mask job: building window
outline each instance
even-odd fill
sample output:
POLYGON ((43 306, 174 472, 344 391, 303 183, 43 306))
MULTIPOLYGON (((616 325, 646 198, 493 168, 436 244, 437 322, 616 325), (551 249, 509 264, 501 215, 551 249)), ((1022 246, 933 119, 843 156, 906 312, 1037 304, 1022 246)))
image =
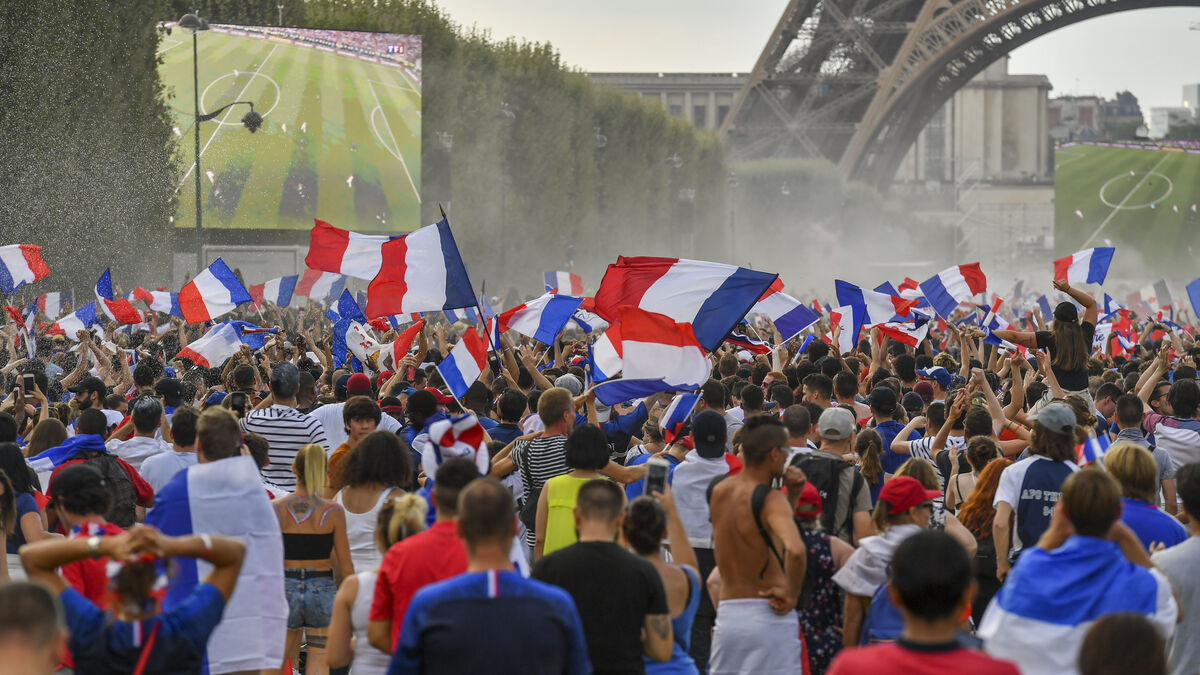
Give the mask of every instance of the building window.
POLYGON ((668 111, 671 116, 675 116, 680 117, 683 115, 682 109, 682 105, 674 104, 668 106, 668 111))
POLYGON ((700 130, 706 128, 707 122, 707 110, 705 105, 695 105, 693 108, 693 125, 700 130))
POLYGON ((730 106, 726 105, 719 105, 717 108, 717 126, 721 126, 724 122, 730 111, 730 106))

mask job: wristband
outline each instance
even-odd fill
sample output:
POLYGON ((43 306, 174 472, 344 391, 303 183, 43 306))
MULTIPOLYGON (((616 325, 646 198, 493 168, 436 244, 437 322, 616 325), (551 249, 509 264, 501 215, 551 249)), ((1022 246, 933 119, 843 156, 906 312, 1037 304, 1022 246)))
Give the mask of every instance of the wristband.
POLYGON ((213 544, 212 539, 210 535, 206 533, 201 534, 197 535, 203 543, 206 556, 211 554, 213 548, 213 544))

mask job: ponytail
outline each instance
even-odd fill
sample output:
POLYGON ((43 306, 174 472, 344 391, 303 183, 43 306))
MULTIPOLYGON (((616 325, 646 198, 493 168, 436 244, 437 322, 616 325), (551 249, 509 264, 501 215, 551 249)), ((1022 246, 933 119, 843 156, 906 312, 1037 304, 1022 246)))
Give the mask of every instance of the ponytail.
POLYGON ((315 495, 325 486, 327 463, 327 457, 324 448, 318 444, 307 444, 299 450, 294 461, 294 472, 310 494, 315 495))
POLYGON ((428 505, 424 498, 414 494, 406 494, 385 502, 378 513, 376 527, 377 538, 385 551, 396 543, 424 529, 428 505))

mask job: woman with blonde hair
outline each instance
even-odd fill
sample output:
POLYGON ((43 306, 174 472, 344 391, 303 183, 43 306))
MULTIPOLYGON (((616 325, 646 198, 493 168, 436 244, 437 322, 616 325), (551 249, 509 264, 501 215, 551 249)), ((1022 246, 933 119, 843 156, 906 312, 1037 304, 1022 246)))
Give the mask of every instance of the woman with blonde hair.
MULTIPOLYGON (((367 635, 368 618, 379 570, 377 564, 373 569, 360 571, 344 580, 335 598, 329 631, 328 654, 329 665, 334 668, 350 666, 354 675, 381 675, 386 672, 391 656, 370 645, 367 635)), ((414 494, 406 494, 387 499, 378 510, 375 529, 375 543, 381 554, 385 552, 394 544, 424 529, 428 504, 422 497, 414 494)))
POLYGON ((1181 524, 1157 506, 1158 482, 1158 470, 1152 453, 1147 449, 1132 443, 1118 443, 1103 455, 1103 465, 1120 485, 1123 495, 1121 521, 1133 531, 1147 550, 1153 552, 1161 548, 1169 548, 1186 540, 1187 532, 1181 524))
POLYGON ((993 501, 1003 470, 1014 463, 1008 458, 996 458, 988 462, 979 473, 972 490, 956 517, 978 542, 975 557, 975 572, 977 591, 972 603, 972 615, 977 624, 980 620, 984 610, 1001 585, 996 575, 996 553, 992 532, 992 526, 996 511, 993 501))
MULTIPOLYGON (((934 501, 927 528, 933 530, 941 530, 954 537, 972 557, 978 548, 975 539, 962 525, 954 515, 946 512, 943 496, 939 495, 934 501)), ((909 476, 919 481, 925 489, 940 491, 940 481, 936 470, 930 462, 922 458, 913 457, 905 461, 896 472, 895 476, 909 476)))
POLYGON ((289 609, 285 658, 297 666, 302 631, 305 636, 308 649, 307 672, 316 675, 325 675, 328 671, 325 650, 327 629, 329 625, 338 583, 354 573, 346 531, 346 517, 342 507, 319 496, 326 479, 327 457, 324 448, 316 443, 301 447, 293 462, 293 472, 296 478, 296 491, 273 501, 273 505, 280 523, 283 539, 285 588, 289 609))

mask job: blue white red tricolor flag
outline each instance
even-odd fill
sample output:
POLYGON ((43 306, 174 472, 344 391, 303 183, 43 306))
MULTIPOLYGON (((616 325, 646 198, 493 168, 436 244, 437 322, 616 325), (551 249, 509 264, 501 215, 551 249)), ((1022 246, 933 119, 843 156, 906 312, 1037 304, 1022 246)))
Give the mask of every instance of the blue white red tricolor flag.
POLYGON ((512 330, 548 345, 553 344, 556 337, 573 317, 582 302, 582 298, 547 293, 535 299, 505 311, 498 315, 501 331, 512 330))
POLYGON ((49 274, 50 270, 42 258, 40 246, 29 244, 16 244, 14 245, 0 246, 0 294, 10 294, 23 285, 42 279, 49 274))
POLYGON ((115 296, 112 286, 110 272, 107 268, 99 278, 95 287, 96 304, 106 316, 119 323, 128 324, 140 323, 143 318, 141 314, 127 299, 115 296))
POLYGON ((987 288, 987 280, 978 263, 970 263, 949 268, 921 283, 920 288, 924 296, 939 316, 949 319, 960 303, 968 300, 973 295, 985 292, 987 288))
POLYGON ((289 306, 299 280, 299 275, 289 275, 275 278, 263 283, 250 286, 248 290, 257 308, 262 306, 265 301, 280 307, 285 307, 289 306))
POLYGON ((437 365, 437 369, 454 397, 459 399, 466 394, 470 386, 476 381, 487 366, 487 345, 473 327, 464 332, 463 336, 446 357, 437 365))
POLYGON ((74 341, 78 341, 77 336, 78 331, 89 329, 92 325, 98 325, 100 321, 96 311, 96 304, 92 302, 57 320, 47 332, 51 334, 62 334, 74 341))
POLYGON ((659 426, 662 432, 664 440, 668 443, 672 443, 680 433, 692 411, 700 399, 700 395, 696 393, 681 393, 676 395, 660 417, 659 426))
POLYGON ((346 276, 332 272, 325 272, 308 268, 300 277, 295 286, 293 292, 294 296, 306 297, 313 300, 323 301, 329 298, 340 296, 345 284, 346 276))
POLYGON ((388 315, 476 307, 476 299, 464 264, 447 220, 443 219, 437 223, 416 230, 406 235, 392 239, 381 246, 382 266, 368 287, 367 316, 371 318, 388 315))
POLYGON ((1054 261, 1054 281, 1064 280, 1072 284, 1090 283, 1103 284, 1116 249, 1112 247, 1098 247, 1086 249, 1054 261))
POLYGON ((549 271, 544 273, 544 285, 547 292, 566 295, 582 295, 584 291, 581 277, 573 272, 561 271, 549 271))
POLYGON ((237 330, 231 323, 222 323, 212 328, 201 338, 190 343, 179 352, 178 357, 191 359, 195 364, 208 368, 213 368, 219 366, 232 356, 240 349, 242 342, 237 330))
POLYGON ((740 330, 741 326, 730 331, 730 332, 723 341, 740 349, 748 351, 754 354, 768 354, 772 349, 764 341, 753 338, 740 330))
POLYGON ((178 299, 178 294, 164 291, 148 291, 139 285, 133 292, 133 297, 146 303, 151 310, 168 314, 172 316, 182 316, 181 310, 178 299))
POLYGON ((178 297, 179 307, 185 320, 189 323, 200 323, 214 320, 236 308, 239 304, 252 301, 252 297, 235 275, 221 258, 217 258, 206 268, 181 289, 178 297))
POLYGON ((70 290, 66 292, 56 292, 43 294, 37 298, 38 310, 52 320, 59 318, 69 308, 73 308, 73 294, 70 290))
POLYGON ((315 224, 310 233, 310 245, 305 260, 306 265, 311 269, 336 273, 370 281, 379 273, 383 262, 382 251, 384 244, 396 238, 388 235, 367 235, 340 229, 322 220, 314 219, 315 224))
POLYGON ((783 282, 777 278, 768 288, 749 312, 765 315, 770 318, 785 341, 799 334, 819 320, 819 311, 815 311, 791 296, 783 292, 783 282))
POLYGON ((604 335, 610 340, 615 327, 619 331, 621 379, 604 382, 593 388, 599 401, 607 405, 667 390, 693 390, 699 388, 711 375, 711 365, 704 350, 696 339, 690 324, 676 322, 663 315, 644 311, 631 306, 622 306, 617 312, 617 319, 604 335))
POLYGON ((1085 442, 1076 448, 1077 456, 1077 464, 1080 466, 1085 466, 1103 457, 1110 445, 1109 440, 1103 436, 1097 437, 1093 436, 1089 436, 1085 442))

